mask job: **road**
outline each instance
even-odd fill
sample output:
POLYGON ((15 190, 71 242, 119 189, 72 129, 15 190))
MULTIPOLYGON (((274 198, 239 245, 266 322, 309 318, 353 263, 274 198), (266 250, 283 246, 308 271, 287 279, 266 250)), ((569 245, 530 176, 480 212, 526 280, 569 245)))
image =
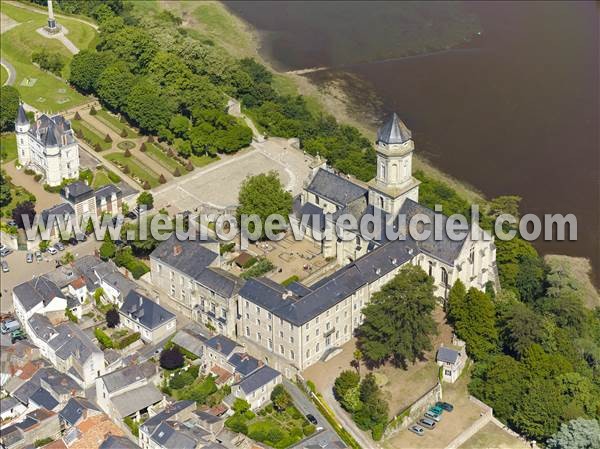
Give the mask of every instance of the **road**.
POLYGON ((1 65, 6 68, 6 69, 8 73, 8 77, 5 83, 5 85, 12 85, 15 83, 16 77, 16 71, 13 65, 9 62, 3 58, 0 58, 0 65, 1 65))

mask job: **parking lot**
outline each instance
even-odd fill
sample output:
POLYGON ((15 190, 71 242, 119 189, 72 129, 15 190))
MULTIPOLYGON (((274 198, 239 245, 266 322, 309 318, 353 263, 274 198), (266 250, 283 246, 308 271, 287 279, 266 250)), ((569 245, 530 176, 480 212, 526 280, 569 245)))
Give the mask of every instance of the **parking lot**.
POLYGON ((253 143, 251 147, 233 156, 224 156, 221 161, 215 162, 186 176, 171 181, 164 185, 152 190, 155 200, 155 207, 160 208, 164 207, 171 212, 175 212, 205 207, 222 209, 237 205, 238 192, 241 185, 246 177, 268 172, 273 170, 277 172, 284 187, 295 195, 301 192, 303 184, 310 174, 309 164, 312 158, 304 155, 302 151, 292 148, 286 139, 273 138, 263 142, 253 143))
POLYGON ((4 313, 13 311, 12 296, 12 291, 13 287, 32 278, 32 277, 46 273, 52 270, 56 267, 56 261, 60 259, 67 251, 71 252, 76 258, 84 255, 91 254, 103 243, 90 238, 86 241, 74 246, 67 245, 64 251, 58 252, 55 256, 44 252, 42 261, 39 262, 35 260, 31 263, 26 263, 26 257, 27 251, 14 251, 9 255, 1 259, 7 262, 9 267, 9 272, 5 273, 0 273, 0 282, 1 288, 0 295, 0 311, 4 313))

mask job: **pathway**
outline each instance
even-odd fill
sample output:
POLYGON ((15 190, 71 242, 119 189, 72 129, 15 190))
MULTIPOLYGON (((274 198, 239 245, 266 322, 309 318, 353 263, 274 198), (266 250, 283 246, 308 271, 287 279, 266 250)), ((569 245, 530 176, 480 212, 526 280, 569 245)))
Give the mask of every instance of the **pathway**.
MULTIPOLYGON (((6 3, 10 4, 14 6, 28 10, 34 12, 46 15, 47 13, 46 9, 42 9, 32 6, 28 5, 12 0, 6 0, 6 3)), ((76 17, 72 16, 68 16, 55 12, 54 14, 55 18, 65 18, 83 23, 97 30, 98 30, 98 25, 92 22, 76 17)))
POLYGON ((79 53, 79 49, 70 39, 65 36, 68 34, 68 29, 62 25, 60 31, 54 34, 48 33, 44 27, 40 28, 36 30, 39 34, 45 38, 50 39, 56 39, 60 41, 71 53, 75 55, 75 54, 79 53))
POLYGON ((15 165, 15 161, 10 161, 12 162, 2 165, 8 175, 12 178, 13 183, 24 188, 36 197, 36 209, 38 212, 62 202, 61 197, 57 194, 48 192, 44 190, 43 185, 37 182, 32 175, 25 174, 23 169, 18 170, 15 165))
POLYGON ((0 58, 0 65, 2 65, 7 71, 9 76, 8 77, 5 83, 5 85, 14 85, 16 78, 16 71, 13 65, 9 62, 3 58, 0 58))

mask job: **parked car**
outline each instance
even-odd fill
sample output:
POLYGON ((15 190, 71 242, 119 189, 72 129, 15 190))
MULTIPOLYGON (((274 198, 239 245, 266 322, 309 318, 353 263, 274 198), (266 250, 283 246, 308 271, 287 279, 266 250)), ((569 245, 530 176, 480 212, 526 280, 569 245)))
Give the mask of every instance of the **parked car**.
POLYGON ((439 407, 446 411, 451 412, 452 412, 454 407, 453 406, 452 404, 445 402, 437 402, 435 406, 438 407, 439 407))
POLYGON ((8 248, 9 247, 5 247, 0 250, 0 257, 5 257, 12 253, 12 249, 8 248))
POLYGON ((9 268, 8 263, 6 261, 2 261, 1 263, 1 267, 2 271, 3 272, 5 273, 10 271, 9 268))
POLYGON ((59 251, 63 251, 65 248, 63 244, 64 243, 58 242, 54 245, 54 249, 55 248, 59 251))
POLYGON ((3 321, 0 325, 0 330, 2 334, 5 334, 13 332, 19 330, 21 327, 20 322, 15 319, 10 319, 3 321))
POLYGON ((17 341, 21 340, 25 340, 27 337, 27 336, 23 331, 22 329, 19 329, 12 332, 11 333, 11 343, 13 344, 17 341))
POLYGON ((420 419, 419 419, 418 423, 422 426, 429 429, 434 429, 436 425, 436 422, 429 418, 422 418, 420 419))
POLYGON ((54 247, 48 247, 47 251, 50 255, 54 255, 58 253, 58 250, 54 247))
POLYGON ((15 220, 11 219, 12 220, 8 221, 8 226, 17 226, 17 222, 15 220))
POLYGON ((420 436, 424 436, 425 433, 425 429, 422 427, 418 425, 413 425, 409 427, 409 431, 410 431, 420 436))
POLYGON ((36 251, 35 253, 35 257, 38 262, 41 262, 42 260, 42 255, 41 251, 36 251))
POLYGON ((26 255, 26 262, 28 263, 32 263, 33 261, 33 254, 29 252, 26 255))
POLYGON ((75 246, 79 243, 77 239, 75 237, 71 237, 69 240, 69 244, 73 246, 75 246))
POLYGON ((309 422, 314 425, 317 425, 317 419, 311 414, 307 414, 306 417, 309 422))
POLYGON ((440 422, 441 420, 441 415, 437 415, 431 412, 428 411, 424 413, 424 415, 425 417, 433 420, 437 422, 440 422))
POLYGON ((433 413, 437 415, 441 415, 443 412, 443 408, 436 406, 431 406, 428 411, 433 413))

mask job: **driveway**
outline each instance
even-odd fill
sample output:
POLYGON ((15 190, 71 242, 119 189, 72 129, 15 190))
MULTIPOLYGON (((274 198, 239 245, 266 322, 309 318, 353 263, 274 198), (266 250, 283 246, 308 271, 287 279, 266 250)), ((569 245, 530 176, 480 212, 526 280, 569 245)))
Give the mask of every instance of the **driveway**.
POLYGON ((11 63, 6 60, 2 58, 0 58, 0 65, 1 65, 6 69, 8 73, 8 77, 5 83, 5 85, 14 85, 14 83, 16 79, 16 71, 14 67, 11 63))

